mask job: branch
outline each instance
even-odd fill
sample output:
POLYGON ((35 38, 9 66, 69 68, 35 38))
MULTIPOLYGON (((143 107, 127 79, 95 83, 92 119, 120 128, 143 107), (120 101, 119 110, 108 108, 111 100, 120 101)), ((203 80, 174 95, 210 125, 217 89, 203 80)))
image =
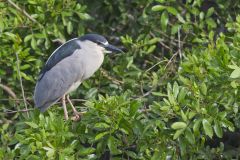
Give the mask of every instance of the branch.
POLYGON ((0 88, 1 88, 7 92, 14 100, 18 98, 17 97, 15 93, 13 92, 11 88, 5 85, 1 84, 0 83, 0 88))
POLYGON ((178 27, 178 48, 180 59, 182 59, 181 45, 181 38, 180 35, 181 37, 180 32, 180 27, 178 27))
MULTIPOLYGON (((17 70, 19 78, 21 89, 24 102, 25 108, 27 110, 29 109, 27 107, 27 101, 26 100, 24 91, 22 82, 22 78, 20 73, 20 69, 19 62, 18 54, 19 53, 15 52, 17 61, 17 70)), ((29 115, 28 111, 27 112, 27 115, 29 119, 29 115)))
POLYGON ((28 14, 25 10, 21 8, 11 0, 7 0, 8 3, 10 4, 19 11, 21 12, 28 18, 33 22, 36 23, 42 27, 43 27, 39 22, 32 17, 30 17, 32 16, 28 14))
MULTIPOLYGON (((1 84, 0 83, 0 88, 1 88, 5 91, 11 96, 9 97, 12 97, 15 103, 15 104, 19 104, 19 100, 18 100, 16 95, 11 88, 5 85, 1 84)), ((1 102, 1 98, 0 100, 1 102)))
POLYGON ((167 61, 168 60, 163 60, 161 61, 160 61, 155 64, 146 70, 145 72, 149 72, 151 70, 156 66, 162 63, 167 61))
POLYGON ((8 114, 12 114, 22 112, 27 112, 28 115, 28 111, 33 111, 35 109, 22 109, 24 110, 20 110, 14 111, 10 110, 4 113, 8 114))
POLYGON ((170 59, 164 69, 165 69, 169 66, 168 65, 172 63, 173 58, 177 56, 179 53, 179 49, 170 59))
POLYGON ((114 83, 118 85, 123 84, 123 81, 118 80, 108 75, 108 74, 105 70, 101 68, 100 71, 103 75, 105 77, 110 80, 114 83))

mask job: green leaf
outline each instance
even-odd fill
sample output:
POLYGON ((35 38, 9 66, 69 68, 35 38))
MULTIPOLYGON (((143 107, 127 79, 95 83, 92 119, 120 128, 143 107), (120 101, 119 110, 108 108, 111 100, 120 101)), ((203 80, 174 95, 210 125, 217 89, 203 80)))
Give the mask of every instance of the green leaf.
POLYGON ((165 9, 166 7, 162 5, 157 5, 152 7, 152 11, 161 11, 165 9))
POLYGON ((233 78, 239 78, 240 76, 240 68, 237 69, 236 69, 231 73, 230 77, 233 78))
POLYGON ((186 22, 180 14, 177 14, 177 19, 178 17, 179 22, 184 23, 182 24, 186 23, 186 22))
POLYGON ((147 44, 151 45, 154 44, 155 44, 161 40, 160 38, 156 38, 156 37, 152 39, 147 42, 147 44))
POLYGON ((29 64, 25 64, 21 66, 20 65, 20 70, 25 70, 30 68, 31 66, 29 64))
POLYGON ((99 122, 100 123, 96 123, 94 126, 94 128, 96 128, 105 129, 110 127, 107 123, 99 122))
POLYGON ((179 93, 179 87, 177 83, 178 82, 174 82, 173 89, 173 94, 175 99, 176 99, 179 93))
POLYGON ((200 12, 200 16, 199 14, 200 20, 202 20, 204 19, 204 12, 200 12))
POLYGON ((162 97, 166 97, 167 95, 163 93, 159 92, 152 92, 152 95, 162 97))
POLYGON ((220 122, 224 125, 225 125, 225 128, 226 126, 229 130, 233 132, 235 129, 235 128, 232 122, 231 122, 226 119, 224 119, 224 120, 220 122))
POLYGON ((200 86, 200 91, 201 91, 203 95, 207 95, 207 87, 205 83, 202 83, 200 86))
POLYGON ((33 37, 32 36, 31 43, 31 47, 34 49, 38 48, 37 47, 37 43, 35 38, 33 37))
POLYGON ((181 116, 184 121, 187 121, 187 117, 185 113, 184 114, 183 110, 181 110, 181 116))
POLYGON ((138 159, 139 158, 135 152, 128 150, 127 149, 126 154, 133 159, 138 159))
POLYGON ((171 105, 172 103, 172 105, 176 104, 174 97, 172 93, 172 88, 170 83, 168 83, 167 86, 168 99, 171 105))
POLYGON ((25 124, 26 124, 33 128, 38 128, 39 127, 36 123, 32 122, 25 122, 25 124))
POLYGON ((192 85, 192 82, 188 79, 182 76, 179 76, 180 81, 184 83, 186 85, 192 85))
POLYGON ((149 47, 146 53, 146 54, 150 54, 151 53, 156 49, 156 45, 151 45, 153 46, 149 47))
POLYGON ((96 135, 95 138, 96 141, 102 138, 106 135, 109 134, 109 131, 104 131, 106 132, 102 132, 96 135))
POLYGON ((186 129, 180 129, 176 131, 173 137, 174 140, 178 138, 184 131, 186 129))
POLYGON ((116 155, 121 153, 121 152, 118 148, 117 150, 117 145, 116 141, 117 141, 113 136, 109 136, 107 144, 109 149, 111 153, 111 154, 116 155))
POLYGON ((67 30, 68 34, 71 34, 73 30, 73 26, 71 21, 69 21, 67 25, 67 30))
POLYGON ((140 107, 141 106, 140 103, 141 102, 135 101, 131 103, 130 107, 130 111, 128 112, 130 112, 130 116, 134 116, 140 107))
POLYGON ((166 31, 168 22, 169 21, 168 14, 166 11, 164 11, 161 16, 161 27, 163 31, 166 31))
POLYGON ((187 93, 186 89, 185 88, 181 88, 181 89, 178 95, 178 102, 181 103, 182 103, 185 98, 185 97, 187 93))
POLYGON ((171 127, 172 128, 176 130, 178 129, 182 129, 187 127, 187 124, 184 122, 176 122, 172 124, 171 127))
POLYGON ((207 135, 211 138, 212 138, 213 134, 213 130, 211 125, 207 119, 203 119, 202 122, 205 133, 207 135))
POLYGON ((47 150, 47 155, 46 153, 47 157, 52 158, 54 157, 55 151, 53 148, 47 147, 43 147, 43 149, 47 150))
POLYGON ((202 120, 201 119, 197 119, 194 123, 193 128, 193 130, 195 134, 199 132, 200 125, 202 120))
POLYGON ((210 17, 214 12, 214 10, 215 12, 214 7, 210 7, 212 8, 209 8, 207 12, 206 17, 210 17))
POLYGON ((172 14, 176 16, 178 13, 178 12, 175 8, 171 7, 167 7, 167 11, 172 14))
POLYGON ((191 144, 195 144, 195 139, 194 135, 190 129, 191 128, 187 128, 185 131, 185 137, 191 144))
POLYGON ((28 75, 23 72, 20 72, 21 76, 25 79, 29 81, 33 81, 33 79, 28 75))
POLYGON ((217 25, 215 21, 213 20, 215 19, 209 18, 206 20, 206 24, 207 23, 209 27, 214 28, 216 28, 217 25))
POLYGON ((87 148, 83 147, 80 147, 78 151, 79 155, 84 156, 86 156, 95 152, 96 149, 92 147, 87 148))
POLYGON ((89 15, 90 14, 84 13, 77 12, 78 16, 82 19, 85 20, 89 20, 93 18, 89 15))
POLYGON ((33 35, 31 34, 26 36, 25 35, 24 41, 25 43, 32 39, 33 35))
POLYGON ((218 121, 215 121, 214 128, 214 130, 216 134, 219 138, 222 138, 223 134, 223 131, 218 121))
POLYGON ((235 65, 228 65, 229 68, 236 70, 236 69, 240 69, 240 67, 238 67, 238 66, 234 64, 235 65))

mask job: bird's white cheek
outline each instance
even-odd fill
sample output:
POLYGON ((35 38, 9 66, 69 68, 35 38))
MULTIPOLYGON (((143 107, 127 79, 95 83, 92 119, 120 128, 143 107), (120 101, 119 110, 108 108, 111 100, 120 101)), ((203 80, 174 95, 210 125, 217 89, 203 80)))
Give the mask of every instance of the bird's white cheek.
POLYGON ((105 53, 112 53, 112 51, 106 50, 102 51, 105 53))

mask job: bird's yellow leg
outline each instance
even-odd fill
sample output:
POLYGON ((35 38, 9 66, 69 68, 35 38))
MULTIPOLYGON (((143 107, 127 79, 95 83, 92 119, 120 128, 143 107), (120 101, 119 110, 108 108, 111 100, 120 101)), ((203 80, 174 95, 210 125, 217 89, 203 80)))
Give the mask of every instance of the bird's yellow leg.
POLYGON ((66 106, 65 95, 63 95, 62 99, 62 103, 64 112, 64 116, 65 120, 68 120, 68 112, 66 106))
POLYGON ((75 121, 77 121, 82 117, 80 116, 84 113, 81 112, 78 112, 72 103, 69 97, 69 95, 67 95, 67 100, 72 108, 72 109, 74 113, 75 117, 71 118, 75 121))
POLYGON ((75 115, 78 114, 79 114, 74 106, 71 101, 69 97, 69 95, 67 95, 67 100, 70 104, 75 115))

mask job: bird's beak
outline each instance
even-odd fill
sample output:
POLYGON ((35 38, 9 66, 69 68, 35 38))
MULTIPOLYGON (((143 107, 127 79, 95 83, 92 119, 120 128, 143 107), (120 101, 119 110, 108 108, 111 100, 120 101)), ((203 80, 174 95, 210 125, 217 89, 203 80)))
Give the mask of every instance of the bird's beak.
POLYGON ((106 49, 107 53, 112 53, 113 52, 118 53, 122 53, 124 52, 120 49, 110 44, 108 44, 103 47, 106 49))

